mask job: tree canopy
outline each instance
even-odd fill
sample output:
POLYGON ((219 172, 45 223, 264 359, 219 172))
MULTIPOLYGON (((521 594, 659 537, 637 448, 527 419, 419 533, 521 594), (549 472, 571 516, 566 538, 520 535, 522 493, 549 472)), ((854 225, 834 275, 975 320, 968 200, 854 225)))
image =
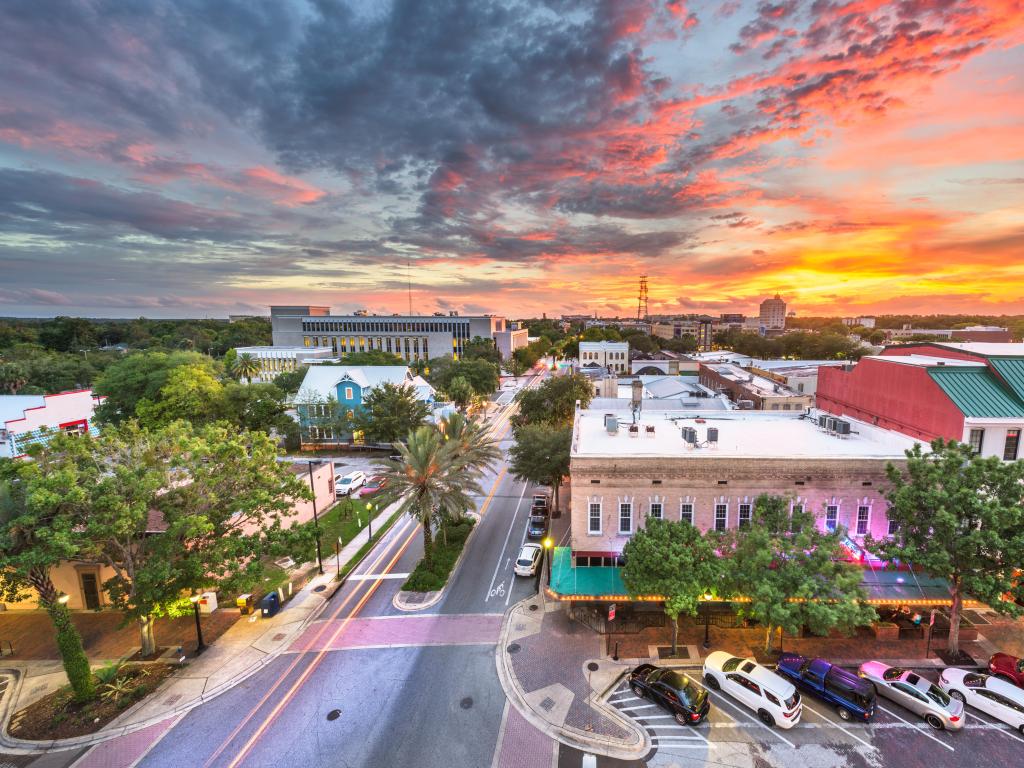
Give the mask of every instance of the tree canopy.
POLYGON ((562 479, 569 475, 570 454, 572 431, 572 425, 557 425, 545 423, 523 425, 515 430, 515 442, 509 450, 510 470, 517 478, 542 485, 547 485, 553 488, 555 509, 558 509, 559 489, 562 479))
POLYGON ((559 425, 572 424, 577 399, 583 408, 588 406, 593 396, 593 385, 582 373, 563 376, 554 376, 545 380, 541 385, 533 389, 524 389, 517 394, 518 412, 511 420, 515 428, 530 424, 543 423, 559 425))
POLYGON ((868 547, 886 559, 898 559, 949 581, 952 595, 951 622, 948 649, 955 654, 959 649, 959 621, 964 595, 970 595, 1002 613, 1018 616, 1023 612, 1011 597, 1024 598, 1024 588, 1018 572, 1024 562, 1024 462, 1003 462, 997 457, 977 457, 968 445, 937 439, 927 453, 918 445, 908 452, 905 470, 889 465, 888 518, 895 526, 895 534, 890 540, 868 541, 868 547))
POLYGON ((419 399, 413 388, 385 382, 372 389, 363 399, 362 407, 355 410, 351 417, 353 429, 362 432, 366 441, 376 443, 394 443, 404 438, 424 422, 430 414, 430 410, 426 403, 419 399))
POLYGON ((207 356, 194 352, 165 352, 160 351, 128 355, 108 367, 94 384, 94 392, 106 397, 106 401, 97 409, 97 418, 104 423, 118 423, 138 416, 137 409, 141 400, 154 404, 161 399, 161 390, 166 386, 171 375, 178 368, 188 366, 194 371, 203 371, 209 379, 218 379, 222 372, 218 364, 207 356))

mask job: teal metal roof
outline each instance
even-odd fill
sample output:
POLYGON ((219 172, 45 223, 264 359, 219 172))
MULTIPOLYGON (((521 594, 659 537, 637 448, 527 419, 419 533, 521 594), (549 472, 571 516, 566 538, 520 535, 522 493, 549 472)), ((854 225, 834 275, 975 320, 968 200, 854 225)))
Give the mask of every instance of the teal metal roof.
POLYGON ((930 375, 965 416, 980 418, 1024 418, 1024 400, 1012 391, 1006 388, 990 371, 983 369, 949 367, 951 368, 928 368, 930 375))
POLYGON ((550 589, 561 595, 588 596, 625 596, 627 591, 621 577, 621 567, 572 567, 571 550, 567 547, 556 547, 552 558, 550 589))
POLYGON ((1024 399, 1024 357, 991 357, 988 362, 1023 401, 1024 399))

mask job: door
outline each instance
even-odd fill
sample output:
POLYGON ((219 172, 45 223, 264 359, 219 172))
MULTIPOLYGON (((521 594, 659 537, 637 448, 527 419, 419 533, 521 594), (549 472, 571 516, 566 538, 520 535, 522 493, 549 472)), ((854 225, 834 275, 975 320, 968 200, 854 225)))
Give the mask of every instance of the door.
POLYGON ((892 687, 898 698, 899 703, 909 710, 917 714, 922 716, 931 712, 927 697, 917 689, 909 684, 904 682, 895 682, 892 687))
POLYGON ((90 610, 98 610, 100 607, 100 600, 98 580, 98 574, 95 572, 81 572, 80 579, 85 607, 90 610))

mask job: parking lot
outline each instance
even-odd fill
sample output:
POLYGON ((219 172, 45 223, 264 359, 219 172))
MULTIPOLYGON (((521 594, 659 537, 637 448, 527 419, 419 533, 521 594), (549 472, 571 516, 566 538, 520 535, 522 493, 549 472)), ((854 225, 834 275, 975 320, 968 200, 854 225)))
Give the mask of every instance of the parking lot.
MULTIPOLYGON (((804 695, 802 720, 790 730, 766 727, 751 711, 727 695, 709 691, 713 707, 706 721, 695 727, 677 724, 670 713, 649 701, 635 696, 624 679, 607 695, 606 702, 643 727, 650 736, 653 748, 644 761, 647 766, 718 764, 733 766, 888 766, 940 768, 944 766, 1024 766, 1024 739, 1015 730, 969 707, 966 728, 958 733, 931 730, 919 717, 888 700, 880 697, 877 713, 870 723, 844 723, 826 703, 804 695)), ((914 670, 933 681, 939 676, 938 668, 914 670)), ((701 675, 700 666, 683 670, 698 680, 701 675)), ((600 760, 597 764, 610 767, 620 762, 600 760)))

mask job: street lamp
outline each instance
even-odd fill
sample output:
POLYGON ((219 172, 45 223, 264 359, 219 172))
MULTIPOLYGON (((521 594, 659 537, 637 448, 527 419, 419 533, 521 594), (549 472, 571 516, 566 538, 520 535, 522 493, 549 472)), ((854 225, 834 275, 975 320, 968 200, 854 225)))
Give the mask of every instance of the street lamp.
POLYGON ((196 627, 197 641, 196 655, 200 654, 205 650, 206 646, 203 640, 200 618, 200 609, 199 607, 200 595, 193 595, 188 598, 193 604, 194 615, 196 627))
POLYGON ((321 540, 321 535, 318 522, 318 518, 313 470, 313 462, 309 460, 308 465, 309 478, 312 495, 312 501, 313 515, 316 539, 316 550, 319 573, 322 576, 324 572, 322 559, 321 540))
POLYGON ((702 648, 706 650, 710 647, 709 636, 709 629, 711 614, 707 607, 707 603, 711 601, 713 597, 709 590, 703 594, 702 598, 705 604, 704 606, 705 630, 702 648))
POLYGON ((67 605, 71 596, 67 594, 62 594, 57 598, 57 602, 62 605, 67 605))
POLYGON ((368 514, 368 541, 372 540, 372 511, 375 505, 371 502, 367 502, 366 507, 368 514))

